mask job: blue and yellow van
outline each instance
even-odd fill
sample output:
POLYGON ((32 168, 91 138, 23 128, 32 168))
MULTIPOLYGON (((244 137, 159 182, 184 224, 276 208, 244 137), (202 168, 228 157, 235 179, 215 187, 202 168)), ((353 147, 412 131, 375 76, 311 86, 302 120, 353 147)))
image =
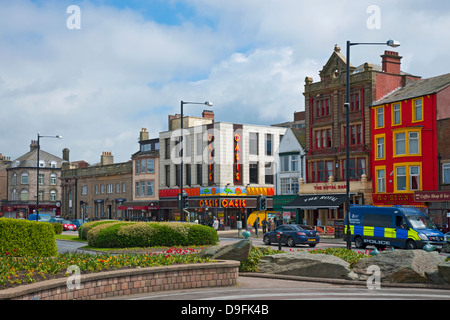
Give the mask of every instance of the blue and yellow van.
MULTIPOLYGON (((357 248, 363 248, 367 245, 371 244, 377 247, 393 247, 411 249, 422 248, 428 243, 435 246, 440 250, 445 244, 444 235, 434 224, 429 217, 417 208, 396 206, 392 207, 380 207, 365 205, 354 205, 350 207, 350 224, 351 240, 357 248)), ((345 225, 344 232, 347 233, 347 226, 345 225)))

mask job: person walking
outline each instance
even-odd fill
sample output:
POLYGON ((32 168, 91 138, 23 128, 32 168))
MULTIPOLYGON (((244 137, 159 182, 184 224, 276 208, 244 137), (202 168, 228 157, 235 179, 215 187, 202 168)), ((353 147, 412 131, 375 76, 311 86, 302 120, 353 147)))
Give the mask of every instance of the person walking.
POLYGON ((256 237, 258 237, 258 232, 259 222, 259 218, 257 218, 254 223, 253 226, 255 230, 256 237))
POLYGON ((264 218, 262 222, 262 226, 263 234, 267 233, 266 232, 267 226, 267 222, 265 218, 264 218))
POLYGON ((217 218, 216 217, 213 223, 213 228, 217 231, 219 227, 219 222, 217 218))

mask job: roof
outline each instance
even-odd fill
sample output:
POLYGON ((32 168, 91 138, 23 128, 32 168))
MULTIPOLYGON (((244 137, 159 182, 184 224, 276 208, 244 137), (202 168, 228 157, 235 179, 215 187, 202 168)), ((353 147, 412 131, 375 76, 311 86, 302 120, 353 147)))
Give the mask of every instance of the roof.
MULTIPOLYGON (((25 154, 14 160, 9 164, 7 168, 13 168, 36 167, 37 163, 37 148, 33 148, 33 149, 25 154)), ((48 168, 50 162, 56 162, 57 168, 60 168, 63 161, 62 159, 47 152, 41 149, 40 148, 39 155, 39 160, 47 164, 42 168, 48 168)))
POLYGON ((290 128, 292 131, 294 135, 303 149, 307 148, 306 147, 306 133, 305 128, 290 128))
POLYGON ((443 75, 430 78, 413 81, 402 87, 394 91, 387 96, 379 100, 372 103, 372 107, 373 106, 381 105, 403 100, 414 98, 430 94, 433 94, 438 92, 450 85, 450 73, 448 73, 443 75))

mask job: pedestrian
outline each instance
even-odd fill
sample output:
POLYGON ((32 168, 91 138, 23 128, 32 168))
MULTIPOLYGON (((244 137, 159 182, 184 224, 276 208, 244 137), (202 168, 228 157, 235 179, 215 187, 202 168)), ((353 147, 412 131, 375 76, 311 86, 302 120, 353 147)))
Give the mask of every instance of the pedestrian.
POLYGON ((259 223, 258 218, 257 218, 254 223, 253 226, 255 230, 256 237, 258 237, 258 231, 259 223))
POLYGON ((213 228, 217 231, 219 226, 219 222, 217 218, 216 217, 213 223, 213 228))
POLYGON ((264 218, 262 222, 262 226, 263 234, 267 233, 266 232, 267 226, 267 222, 265 218, 264 218))

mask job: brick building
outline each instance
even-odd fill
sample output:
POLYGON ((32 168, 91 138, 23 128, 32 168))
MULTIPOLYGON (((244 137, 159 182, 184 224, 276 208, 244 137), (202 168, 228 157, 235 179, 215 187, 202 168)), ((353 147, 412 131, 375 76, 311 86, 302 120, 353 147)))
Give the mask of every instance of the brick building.
MULTIPOLYGON (((321 208, 304 206, 306 223, 314 225, 320 223, 324 225, 343 219, 343 205, 345 198, 340 195, 345 194, 346 128, 346 110, 344 106, 346 99, 346 59, 337 46, 319 74, 321 81, 314 82, 309 76, 305 80, 305 88, 304 92, 305 104, 307 177, 305 183, 300 186, 300 194, 335 195, 339 203, 333 203, 328 209, 325 202, 321 208)), ((367 62, 357 67, 350 65, 350 161, 349 165, 350 175, 350 191, 353 196, 350 202, 371 204, 372 200, 372 192, 370 162, 371 143, 370 130, 371 104, 394 90, 420 78, 401 71, 401 57, 397 52, 386 51, 381 55, 382 61, 381 67, 367 62)))

